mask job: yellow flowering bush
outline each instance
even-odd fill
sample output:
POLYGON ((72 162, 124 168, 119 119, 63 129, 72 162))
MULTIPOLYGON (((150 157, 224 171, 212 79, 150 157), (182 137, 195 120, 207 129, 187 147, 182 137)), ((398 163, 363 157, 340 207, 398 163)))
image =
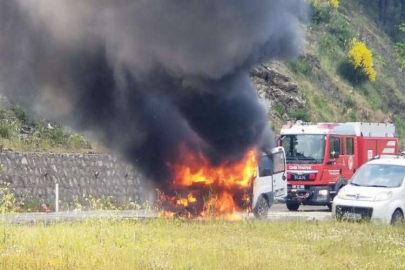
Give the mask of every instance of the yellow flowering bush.
POLYGON ((348 54, 349 60, 355 69, 360 69, 367 75, 368 79, 372 82, 376 80, 377 73, 374 68, 373 65, 372 53, 371 52, 363 42, 356 40, 358 39, 353 39, 350 44, 350 50, 348 54))
POLYGON ((329 0, 330 3, 332 7, 336 9, 339 8, 340 2, 339 4, 339 0, 329 0))
POLYGON ((16 201, 14 193, 13 193, 9 183, 3 183, 0 187, 0 214, 4 214, 13 213, 16 207, 16 201))
MULTIPOLYGON (((336 9, 339 8, 340 3, 339 0, 329 0, 329 5, 336 9)), ((312 0, 311 3, 314 8, 318 8, 320 5, 320 0, 312 0)), ((323 2, 325 2, 324 0, 323 2)))

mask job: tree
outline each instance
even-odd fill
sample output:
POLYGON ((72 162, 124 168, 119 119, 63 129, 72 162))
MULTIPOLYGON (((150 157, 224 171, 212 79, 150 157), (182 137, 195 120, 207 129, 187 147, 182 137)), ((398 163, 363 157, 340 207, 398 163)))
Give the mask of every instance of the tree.
POLYGON ((391 11, 391 12, 395 11, 396 14, 400 13, 401 17, 405 19, 405 0, 378 0, 379 15, 379 19, 381 23, 385 25, 387 23, 387 19, 391 17, 394 14, 389 14, 389 11, 391 7, 391 11), (392 6, 395 6, 393 10, 392 6))
POLYGON ((379 0, 379 16, 380 22, 382 22, 385 26, 387 19, 387 13, 389 6, 391 2, 390 0, 379 0))
POLYGON ((405 0, 400 0, 401 2, 402 9, 401 12, 403 18, 405 19, 405 0))
MULTIPOLYGON (((405 43, 398 43, 397 42, 396 47, 398 51, 398 57, 399 61, 404 69, 405 67, 405 43)), ((405 33, 405 23, 399 27, 400 30, 405 33)))

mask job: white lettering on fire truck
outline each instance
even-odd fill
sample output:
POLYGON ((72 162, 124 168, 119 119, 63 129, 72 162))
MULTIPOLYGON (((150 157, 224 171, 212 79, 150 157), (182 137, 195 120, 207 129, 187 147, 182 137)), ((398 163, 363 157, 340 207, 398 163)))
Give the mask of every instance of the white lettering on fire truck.
POLYGON ((340 171, 338 170, 329 170, 329 175, 339 175, 340 173, 340 171))
POLYGON ((291 170, 311 170, 312 168, 312 166, 310 165, 290 165, 289 168, 291 170))
POLYGON ((373 150, 368 150, 368 160, 370 160, 373 156, 373 150))

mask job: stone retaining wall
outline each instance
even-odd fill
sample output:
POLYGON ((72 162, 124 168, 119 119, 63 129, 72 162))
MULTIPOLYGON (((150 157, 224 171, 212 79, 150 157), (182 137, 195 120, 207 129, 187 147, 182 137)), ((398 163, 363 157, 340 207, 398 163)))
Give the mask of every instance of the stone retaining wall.
POLYGON ((62 202, 72 202, 76 201, 84 203, 86 198, 105 199, 109 198, 115 202, 120 203, 136 202, 140 200, 141 192, 141 175, 135 171, 131 166, 114 156, 99 154, 64 154, 42 153, 2 152, 0 155, 0 182, 5 182, 10 183, 10 187, 15 190, 15 193, 18 200, 24 199, 28 200, 41 201, 53 204, 55 197, 55 182, 58 181, 59 185, 59 200, 62 202))

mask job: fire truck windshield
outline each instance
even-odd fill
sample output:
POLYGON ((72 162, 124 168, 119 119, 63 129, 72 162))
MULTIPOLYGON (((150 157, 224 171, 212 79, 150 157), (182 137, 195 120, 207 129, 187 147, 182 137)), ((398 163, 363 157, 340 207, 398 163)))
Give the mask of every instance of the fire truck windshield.
POLYGON ((325 135, 313 135, 301 134, 299 135, 286 135, 281 137, 281 144, 285 150, 286 154, 287 163, 291 164, 319 164, 323 163, 324 158, 325 154, 325 135))

